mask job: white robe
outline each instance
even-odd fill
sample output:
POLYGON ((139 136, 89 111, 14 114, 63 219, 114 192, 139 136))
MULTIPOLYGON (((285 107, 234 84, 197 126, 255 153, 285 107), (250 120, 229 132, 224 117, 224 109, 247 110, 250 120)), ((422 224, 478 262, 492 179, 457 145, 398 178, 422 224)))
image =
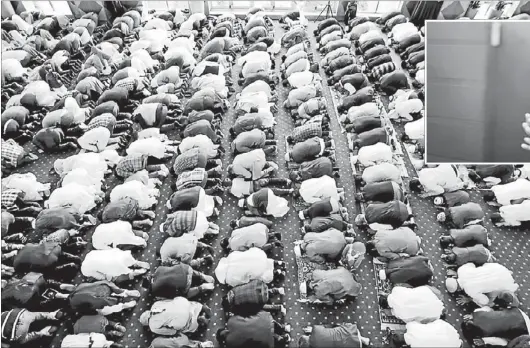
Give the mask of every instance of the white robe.
POLYGON ((160 159, 164 157, 166 150, 166 145, 161 141, 157 138, 151 137, 152 138, 141 139, 137 140, 130 144, 126 151, 128 155, 138 154, 151 156, 160 159))
POLYGON ((274 274, 274 261, 268 258, 263 250, 256 248, 252 248, 244 252, 236 251, 232 251, 228 256, 221 259, 215 271, 215 276, 221 284, 226 284, 234 287, 240 285, 246 284, 253 280, 261 280, 266 283, 272 282, 274 274))
POLYGON ((326 175, 318 178, 313 178, 302 181, 299 191, 300 195, 304 200, 305 202, 310 204, 326 199, 330 198, 339 201, 339 195, 337 191, 337 188, 335 179, 326 175))
POLYGON ((92 236, 92 244, 94 249, 103 250, 116 248, 120 245, 132 245, 145 247, 147 243, 145 239, 134 234, 132 226, 129 222, 119 220, 114 222, 101 224, 97 226, 92 236))
POLYGON ((136 180, 132 180, 124 183, 115 187, 112 191, 110 195, 110 201, 114 202, 123 198, 127 197, 135 199, 138 201, 140 209, 148 209, 157 203, 157 199, 159 195, 159 189, 150 188, 141 182, 136 180))
POLYGON ((359 149, 357 156, 357 161, 365 167, 369 167, 377 164, 384 163, 392 163, 392 159, 393 153, 391 148, 389 145, 382 143, 378 143, 373 145, 363 147, 359 149))
POLYGON ((44 204, 46 208, 71 206, 78 211, 79 214, 84 214, 96 207, 96 192, 93 188, 74 183, 56 189, 52 192, 49 198, 44 204))
POLYGON ((42 201, 43 197, 42 193, 47 190, 50 190, 50 183, 45 184, 39 183, 36 177, 33 173, 26 173, 22 174, 18 173, 14 173, 2 179, 1 182, 2 190, 17 189, 25 193, 24 197, 22 199, 27 202, 33 202, 42 201))
POLYGON ((411 322, 406 325, 406 332, 404 336, 406 343, 412 348, 460 348, 462 341, 457 330, 451 325, 445 321, 439 319, 433 322, 426 324, 422 324, 418 322, 411 322))
POLYGON ((491 189, 495 195, 497 202, 498 203, 504 206, 510 205, 512 200, 517 200, 523 198, 530 199, 530 181, 525 179, 520 178, 513 182, 506 184, 493 186, 491 189))
POLYGON ((503 219, 505 224, 509 226, 520 226, 521 222, 530 221, 530 200, 526 200, 519 204, 500 207, 499 211, 503 219))
POLYGON ((400 286, 396 286, 388 296, 388 303, 394 315, 406 323, 413 321, 422 322, 427 322, 439 319, 444 308, 444 304, 429 287, 425 286, 410 288, 400 286))

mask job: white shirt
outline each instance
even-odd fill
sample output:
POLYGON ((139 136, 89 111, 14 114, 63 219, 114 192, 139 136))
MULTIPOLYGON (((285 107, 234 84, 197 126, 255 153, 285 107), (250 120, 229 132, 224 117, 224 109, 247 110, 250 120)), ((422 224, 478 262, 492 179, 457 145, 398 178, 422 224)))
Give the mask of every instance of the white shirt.
POLYGON ((61 183, 62 186, 66 186, 70 184, 77 184, 85 186, 91 186, 97 192, 101 192, 102 180, 98 177, 93 176, 84 168, 75 168, 64 176, 61 183))
POLYGON ((11 80, 17 78, 22 77, 23 75, 28 73, 28 69, 23 68, 19 61, 15 59, 3 59, 1 63, 2 67, 2 74, 7 80, 11 80))
POLYGON ((424 168, 418 172, 418 178, 420 181, 426 194, 431 195, 439 195, 445 192, 452 192, 463 188, 463 182, 457 175, 451 164, 442 164, 435 168, 424 168))
POLYGON ((232 185, 230 191, 235 197, 240 198, 247 196, 251 194, 253 190, 253 181, 246 180, 243 178, 238 178, 240 177, 232 179, 232 185))
POLYGON ((495 298, 497 293, 503 291, 510 291, 514 292, 519 288, 513 279, 511 271, 502 265, 495 263, 487 263, 481 266, 477 267, 472 263, 468 263, 457 269, 458 278, 458 282, 460 286, 473 300, 478 306, 488 306, 490 303, 490 297, 495 298))
POLYGON ((194 77, 191 81, 190 87, 195 90, 198 90, 210 87, 210 88, 214 89, 217 94, 222 98, 227 98, 228 89, 226 86, 226 81, 224 76, 208 74, 200 77, 194 77))
POLYGON ((104 178, 104 174, 108 167, 107 163, 99 154, 95 153, 84 153, 80 154, 74 155, 64 159, 60 159, 56 160, 54 164, 54 168, 59 175, 63 176, 75 169, 85 169, 93 178, 101 180, 104 178))
POLYGON ((393 154, 392 149, 389 145, 382 143, 378 143, 373 145, 365 146, 359 149, 357 157, 357 161, 365 167, 369 167, 377 164, 384 163, 392 163, 392 158, 393 154))
POLYGON ((396 91, 396 93, 391 97, 390 98, 391 102, 389 104, 389 109, 394 109, 397 103, 404 101, 409 99, 410 95, 416 91, 412 90, 404 90, 400 89, 396 91))
POLYGON ((255 73, 263 71, 265 72, 269 72, 272 64, 270 58, 269 59, 257 60, 251 60, 246 62, 243 66, 241 71, 243 75, 244 79, 245 78, 255 73))
POLYGON ((425 71, 423 67, 422 69, 420 69, 416 72, 416 76, 415 78, 420 84, 424 85, 425 83, 425 71))
POLYGON ((161 159, 163 158, 165 154, 166 148, 165 144, 157 138, 151 137, 152 138, 139 139, 130 144, 126 151, 127 155, 137 154, 146 155, 161 159))
POLYGON ((336 183, 335 179, 326 175, 318 178, 313 178, 302 181, 299 191, 300 195, 304 200, 307 203, 311 204, 327 198, 332 198, 336 200, 339 200, 336 183))
POLYGON ((187 137, 183 139, 179 146, 180 152, 183 153, 193 148, 200 148, 204 150, 208 153, 208 157, 212 158, 216 156, 217 152, 218 146, 213 143, 211 139, 208 136, 201 134, 191 137, 187 137))
POLYGON ((145 22, 144 28, 145 30, 154 29, 158 29, 167 31, 171 30, 170 23, 158 17, 154 17, 156 18, 150 19, 146 24, 145 22))
POLYGON ((424 139, 425 137, 425 118, 423 117, 419 119, 418 120, 407 123, 404 126, 405 134, 412 140, 417 140, 424 139))
POLYGON ((221 259, 218 264, 215 270, 215 276, 220 283, 229 285, 233 287, 240 285, 246 284, 252 280, 261 280, 266 283, 272 282, 274 274, 274 260, 266 258, 267 256, 263 250, 256 248, 252 248, 246 251, 232 251, 228 256, 221 259))
POLYGON ((136 236, 133 231, 132 225, 128 222, 119 220, 114 222, 101 224, 97 226, 92 236, 92 243, 94 248, 100 250, 116 248, 120 245, 132 245, 145 247, 147 243, 144 238, 136 236))
POLYGON ((257 223, 252 225, 239 228, 233 230, 229 239, 229 245, 231 250, 236 251, 244 251, 254 247, 260 248, 265 245, 268 241, 268 236, 269 228, 265 225, 261 223, 257 223))
POLYGON ((165 61, 167 61, 172 58, 179 57, 177 56, 182 56, 185 67, 187 65, 192 65, 192 66, 196 64, 196 60, 191 52, 190 52, 184 47, 175 47, 168 49, 168 50, 164 55, 165 61))
POLYGON ((202 74, 206 68, 211 66, 219 68, 218 73, 219 76, 224 76, 225 72, 225 68, 220 64, 215 62, 205 61, 206 60, 199 62, 195 67, 193 71, 193 76, 198 76, 202 75, 202 74))
POLYGON ((435 321, 427 324, 422 324, 418 322, 411 322, 406 325, 406 333, 404 334, 404 338, 407 344, 412 348, 460 348, 462 341, 459 336, 458 332, 455 328, 445 321, 439 319, 435 321))
POLYGON ((444 304, 428 286, 421 286, 414 288, 395 286, 392 290, 387 299, 389 307, 392 308, 393 315, 407 323, 412 321, 425 322, 439 319, 444 308, 444 304))
POLYGON ((319 76, 308 70, 305 71, 292 73, 288 78, 288 81, 290 85, 294 88, 300 88, 307 85, 311 84, 314 81, 318 81, 322 79, 319 76))
POLYGON ((203 188, 202 187, 199 191, 199 199, 197 205, 193 210, 199 211, 203 213, 208 217, 212 216, 215 206, 214 197, 206 194, 203 188))
POLYGON ((512 200, 525 199, 530 199, 530 180, 520 178, 515 181, 507 184, 493 186, 491 189, 495 196, 498 203, 504 206, 510 205, 512 200))
POLYGON ((43 197, 42 193, 47 190, 50 190, 50 184, 43 184, 38 181, 36 177, 33 173, 14 173, 10 175, 1 179, 1 184, 2 190, 15 189, 19 190, 25 193, 24 197, 22 199, 27 202, 33 202, 42 201, 43 197))
POLYGON ((351 121, 359 117, 366 116, 379 116, 380 112, 378 107, 377 104, 372 102, 373 103, 366 103, 360 106, 354 106, 349 109, 347 115, 347 119, 348 117, 351 121))
POLYGON ((117 276, 130 274, 133 269, 129 268, 137 262, 132 255, 130 250, 126 251, 114 248, 113 249, 101 250, 93 250, 88 253, 81 265, 81 273, 86 277, 91 277, 97 280, 106 280, 111 281, 117 276))
MULTIPOLYGON (((282 197, 276 196, 272 190, 268 189, 268 199, 266 211, 266 214, 275 217, 283 217, 289 210, 288 201, 282 197)), ((252 195, 247 198, 247 202, 249 206, 252 206, 252 195)))
POLYGON ((194 258, 198 243, 198 238, 194 235, 186 233, 179 237, 170 237, 165 240, 160 248, 160 254, 162 262, 169 261, 173 259, 178 256, 182 262, 189 262, 194 258))
POLYGON ((509 226, 520 226, 522 221, 530 221, 530 200, 526 200, 519 204, 511 205, 500 207, 499 211, 503 219, 505 224, 509 226))
POLYGON ((65 336, 61 343, 61 348, 109 348, 114 341, 107 341, 106 336, 100 333, 80 333, 82 334, 70 335, 65 336))
POLYGON ((105 127, 97 127, 85 132, 82 136, 78 138, 78 143, 81 148, 89 151, 96 152, 100 152, 104 150, 108 144, 111 136, 109 129, 105 127))
POLYGON ((411 34, 418 33, 418 29, 414 26, 414 24, 410 22, 405 22, 407 23, 402 23, 398 24, 392 28, 391 35, 397 42, 401 41, 405 38, 411 35, 411 34))
POLYGON ((136 180, 132 180, 116 186, 112 191, 110 195, 110 201, 114 202, 123 198, 128 197, 135 199, 138 201, 140 209, 148 209, 157 203, 157 199, 159 195, 159 189, 150 188, 141 182, 136 180))
POLYGON ((95 190, 91 187, 73 183, 68 185, 57 188, 52 192, 49 198, 45 203, 45 207, 48 208, 71 206, 78 211, 79 214, 84 214, 96 207, 96 201, 95 203, 96 194, 95 190))
POLYGON ((269 104, 269 99, 266 92, 261 91, 255 92, 247 94, 241 95, 236 105, 236 109, 242 110, 248 113, 253 107, 260 108, 266 108, 269 104))
POLYGON ((417 113, 423 110, 423 102, 419 99, 410 99, 401 101, 395 103, 395 107, 393 112, 389 113, 389 118, 393 119, 402 118, 408 121, 412 121, 413 119, 410 113, 417 113))
POLYGON ((362 176, 363 181, 367 184, 391 180, 397 183, 401 183, 401 170, 394 165, 390 163, 382 163, 364 169, 362 176))
POLYGON ((258 92, 263 92, 267 94, 268 98, 272 97, 272 93, 270 85, 266 82, 262 80, 257 80, 244 88, 239 95, 235 97, 239 99, 241 96, 258 92))
POLYGON ((359 37, 359 44, 362 44, 367 41, 379 38, 384 36, 381 35, 383 35, 381 31, 377 29, 373 29, 363 34, 359 37))
POLYGON ((241 66, 248 62, 254 62, 258 61, 267 60, 270 62, 270 56, 267 52, 261 51, 252 51, 238 59, 237 64, 241 66))

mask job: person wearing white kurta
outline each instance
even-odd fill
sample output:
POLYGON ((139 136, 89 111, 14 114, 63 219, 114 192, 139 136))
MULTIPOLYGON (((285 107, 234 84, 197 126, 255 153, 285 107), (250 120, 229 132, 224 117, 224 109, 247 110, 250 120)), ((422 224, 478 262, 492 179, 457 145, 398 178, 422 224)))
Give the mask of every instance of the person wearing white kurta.
POLYGON ((271 60, 271 56, 266 52, 262 51, 252 51, 240 57, 237 62, 238 65, 243 66, 248 62, 251 62, 265 60, 271 60))
POLYGON ((215 75, 207 74, 202 76, 193 78, 190 85, 191 89, 196 91, 201 90, 206 88, 210 88, 214 89, 219 96, 224 99, 228 98, 228 94, 229 90, 226 86, 226 80, 224 76, 215 75))
POLYGON ((202 76, 204 71, 207 67, 218 67, 218 70, 217 75, 220 76, 224 76, 225 72, 225 68, 221 65, 219 63, 207 61, 200 61, 195 67, 192 74, 194 78, 195 77, 202 76))
POLYGON ((260 92, 255 92, 247 94, 241 95, 239 99, 236 103, 236 109, 245 111, 245 112, 249 113, 253 107, 258 108, 265 108, 270 105, 269 102, 269 98, 265 92, 259 91, 260 92))
POLYGON ((85 186, 74 183, 56 189, 52 192, 48 200, 44 203, 45 208, 49 208, 71 206, 78 211, 79 214, 82 215, 95 208, 98 203, 102 202, 102 197, 98 196, 96 190, 89 186, 85 186))
POLYGON ((81 272, 83 276, 93 278, 97 280, 101 280, 116 281, 117 278, 122 279, 127 278, 132 279, 136 276, 144 274, 150 269, 150 263, 137 261, 132 255, 130 250, 125 251, 115 248, 111 249, 101 250, 92 250, 86 255, 81 265, 81 272), (139 267, 139 269, 133 269, 133 267, 139 267))
POLYGON ((126 151, 127 155, 138 154, 146 155, 160 159, 170 156, 172 149, 175 153, 175 147, 168 146, 158 138, 150 137, 152 138, 141 139, 137 140, 130 144, 126 151))
POLYGON ((338 191, 335 179, 326 175, 318 178, 313 178, 305 180, 301 184, 299 190, 300 195, 306 203, 312 204, 321 200, 330 199, 334 199, 341 202, 342 195, 338 191))
POLYGON ((179 149, 180 153, 184 153, 189 150, 193 148, 198 148, 202 149, 207 152, 209 158, 213 158, 217 157, 219 145, 214 144, 212 140, 208 136, 203 134, 199 134, 192 137, 185 137, 179 145, 179 149))
POLYGON ((232 251, 228 256, 221 259, 218 264, 215 270, 215 276, 220 283, 229 285, 233 287, 240 285, 246 284, 253 280, 260 280, 266 283, 272 283, 274 276, 274 260, 268 258, 265 252, 258 248, 251 248, 246 251, 232 251))
MULTIPOLYGON (((457 273, 458 277, 457 284, 478 306, 492 306, 495 299, 500 292, 510 292, 515 293, 519 287, 515 282, 511 271, 502 265, 495 263, 487 263, 478 267, 472 263, 468 263, 458 268, 457 273)), ((456 280, 451 278, 446 281, 446 284, 453 282, 456 280)))
POLYGON ((406 328, 406 332, 404 335, 405 343, 411 348, 460 348, 462 344, 458 331, 451 325, 445 321, 439 319, 432 322, 425 324, 414 322, 407 323, 406 328))
POLYGON ((129 222, 119 220, 109 223, 104 223, 97 226, 92 236, 92 244, 94 249, 103 250, 117 248, 120 246, 126 247, 131 246, 135 246, 145 248, 147 245, 148 233, 142 232, 134 233, 132 226, 129 222), (138 236, 141 233, 142 237, 138 236))
POLYGON ((319 75, 307 70, 308 71, 296 72, 290 75, 287 79, 287 80, 292 88, 299 88, 310 84, 314 82, 318 82, 323 80, 322 79, 319 75))
POLYGON ((89 174, 96 179, 102 180, 106 171, 107 173, 108 167, 106 160, 99 154, 95 153, 83 153, 68 157, 64 159, 59 159, 54 162, 54 169, 59 176, 63 177, 72 170, 80 168, 81 169, 86 169, 89 174))
POLYGON ((530 200, 526 200, 519 204, 509 205, 500 207, 498 215, 501 219, 498 223, 493 216, 491 217, 492 221, 498 226, 521 226, 522 222, 526 222, 530 221, 530 200))
POLYGON ((359 117, 366 116, 371 116, 375 117, 380 115, 380 110, 376 103, 366 103, 360 106, 353 106, 349 109, 347 113, 340 116, 340 121, 343 123, 348 119, 350 122, 359 117))
POLYGON ((388 305, 392 310, 392 314, 406 323, 413 321, 421 322, 425 323, 433 321, 440 318, 444 309, 444 304, 433 290, 440 292, 436 289, 429 286, 420 286, 415 288, 411 288, 402 286, 395 286, 387 298, 388 305))
POLYGON ((259 213, 265 213, 265 215, 269 215, 275 217, 283 217, 290 210, 289 205, 287 200, 281 197, 275 195, 271 189, 261 189, 257 193, 261 193, 262 190, 267 190, 266 212, 259 211, 254 204, 254 198, 257 192, 253 193, 245 199, 241 199, 238 204, 241 208, 245 207, 245 202, 248 209, 258 210, 258 214, 259 213))
POLYGON ((270 99, 275 97, 269 84, 265 81, 261 80, 258 80, 254 82, 245 87, 239 94, 236 94, 236 100, 240 99, 241 97, 242 96, 250 94, 259 92, 263 92, 267 94, 268 97, 270 101, 270 99))
POLYGON ((160 65, 160 62, 152 58, 149 53, 145 50, 137 50, 131 54, 131 58, 137 57, 138 58, 152 71, 158 66, 160 65))
POLYGON ((97 192, 102 192, 102 179, 97 177, 92 176, 85 168, 76 168, 69 172, 63 177, 61 182, 61 186, 66 186, 70 184, 77 184, 85 186, 89 186, 93 188, 97 192))
POLYGON ((49 195, 50 191, 50 183, 44 184, 39 182, 36 177, 33 173, 14 173, 6 177, 2 178, 1 183, 2 190, 15 189, 19 190, 25 193, 23 198, 22 196, 22 200, 26 202, 35 202, 42 201, 45 195, 49 195))
POLYGON ((405 23, 403 23, 399 24, 394 27, 389 35, 389 37, 393 38, 395 41, 399 42, 408 37, 416 33, 418 33, 418 29, 417 28, 413 23, 409 22, 405 23))
POLYGON ((6 78, 8 81, 21 79, 23 77, 29 75, 29 70, 24 68, 18 60, 10 58, 11 59, 2 59, 2 76, 6 78))
POLYGON ((453 192, 464 188, 464 183, 457 175, 453 166, 449 164, 442 164, 434 168, 424 168, 418 172, 418 179, 423 189, 425 196, 433 196, 440 195, 447 192, 453 192))
MULTIPOLYGON (((208 217, 211 217, 215 213, 217 216, 218 212, 216 208, 216 200, 221 198, 220 197, 209 195, 207 195, 205 191, 202 187, 198 189, 198 198, 197 203, 195 207, 191 208, 191 210, 199 211, 203 213, 208 217)), ((166 207, 169 209, 172 209, 172 205, 171 202, 174 195, 178 196, 178 192, 175 192, 169 199, 166 203, 166 207)), ((178 209, 173 210, 179 210, 178 209)), ((196 188, 191 188, 194 189, 196 188)))
POLYGON ((411 114, 415 113, 416 114, 422 111, 424 106, 423 102, 419 99, 410 99, 397 101, 394 105, 394 109, 387 115, 391 119, 403 119, 407 121, 413 121, 411 114))
POLYGON ((142 27, 146 30, 155 29, 156 29, 168 31, 172 29, 172 27, 171 22, 166 21, 161 18, 156 17, 151 19, 142 27))
MULTIPOLYGON (((87 151, 96 152, 100 152, 106 149, 109 144, 113 142, 111 139, 111 135, 109 129, 105 127, 97 127, 88 131, 78 138, 78 143, 81 148, 87 151)), ((116 149, 117 147, 112 145, 107 148, 112 149, 116 149)))
POLYGON ((383 163, 392 163, 393 154, 391 146, 383 143, 377 143, 377 144, 366 146, 360 148, 356 157, 358 163, 365 167, 369 167, 375 165, 383 163))
POLYGON ((110 201, 113 202, 121 199, 127 197, 135 199, 138 201, 140 209, 149 209, 157 203, 157 199, 160 193, 158 189, 152 188, 139 181, 135 180, 131 180, 124 183, 125 184, 118 185, 113 189, 110 195, 110 201))
POLYGON ((361 35, 358 41, 360 45, 370 40, 381 38, 384 38, 385 40, 384 34, 378 29, 374 29, 362 34, 361 35))
POLYGON ((410 140, 420 140, 425 138, 425 118, 423 117, 419 119, 418 120, 407 123, 404 125, 404 129, 405 133, 410 140))
POLYGON ((510 205, 512 200, 526 199, 530 199, 530 181, 525 179, 520 178, 515 181, 510 183, 492 186, 491 190, 495 196, 497 203, 503 206, 510 205))
POLYGON ((395 109, 396 104, 406 100, 409 100, 410 96, 417 93, 415 90, 406 90, 398 89, 394 95, 390 97, 391 102, 389 104, 389 108, 390 110, 395 109))

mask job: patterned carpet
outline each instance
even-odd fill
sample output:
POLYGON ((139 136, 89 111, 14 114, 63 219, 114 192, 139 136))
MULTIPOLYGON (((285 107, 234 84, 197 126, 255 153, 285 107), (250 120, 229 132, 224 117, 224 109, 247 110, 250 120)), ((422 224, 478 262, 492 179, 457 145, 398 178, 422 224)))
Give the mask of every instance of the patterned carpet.
MULTIPOLYGON (((315 324, 330 324, 344 322, 356 322, 362 335, 370 338, 375 347, 382 347, 382 334, 380 327, 373 263, 366 259, 356 273, 357 279, 364 287, 356 302, 338 306, 326 307, 297 302, 299 296, 296 258, 293 251, 293 243, 301 238, 299 221, 294 208, 284 218, 275 220, 273 228, 281 234, 285 249, 275 249, 272 257, 287 262, 287 276, 284 284, 286 292, 284 299, 287 310, 286 322, 292 325, 292 340, 291 347, 295 347, 304 326, 315 324)), ((513 271, 516 282, 520 285, 519 296, 524 309, 530 309, 530 266, 527 261, 530 244, 530 231, 516 228, 496 228, 487 220, 486 225, 493 241, 492 250, 499 263, 503 264, 513 271)), ((437 240, 445 231, 435 220, 436 210, 431 201, 413 195, 410 199, 418 227, 417 232, 423 239, 423 250, 432 262, 435 272, 434 285, 444 293, 447 310, 447 321, 459 328, 462 312, 444 288, 445 268, 440 258, 441 250, 437 240)), ((346 135, 341 133, 332 103, 328 103, 328 111, 331 116, 331 129, 334 134, 337 162, 341 176, 338 180, 338 186, 345 189, 345 205, 349 210, 351 223, 358 209, 353 198, 354 188, 346 135)), ((152 334, 138 323, 139 315, 154 302, 147 289, 141 287, 139 280, 127 287, 141 290, 142 295, 134 309, 124 313, 119 320, 125 323, 128 332, 119 343, 127 347, 148 347, 152 339, 152 334)), ((155 271, 157 252, 166 236, 159 232, 159 224, 165 219, 166 211, 165 203, 171 193, 170 182, 175 179, 170 177, 164 181, 156 211, 156 219, 150 233, 151 237, 146 249, 134 254, 137 259, 151 263, 151 271, 155 271)), ((242 215, 235 198, 226 193, 220 215, 216 222, 220 227, 220 234, 212 243, 216 251, 214 265, 206 274, 213 274, 213 268, 224 254, 218 242, 230 234, 229 221, 242 215)), ((212 316, 208 330, 196 338, 215 341, 215 332, 224 325, 225 320, 221 305, 221 299, 228 289, 218 285, 213 293, 203 300, 212 308, 212 316)), ((285 148, 284 138, 294 129, 293 121, 280 106, 277 118, 278 123, 275 129, 279 150, 276 160, 280 167, 277 177, 287 177, 288 171, 284 160, 285 148)), ((40 155, 38 161, 21 169, 20 172, 33 172, 40 182, 56 182, 58 177, 49 173, 55 159, 68 157, 71 153, 54 155, 40 155)), ((230 108, 224 117, 222 129, 225 135, 235 119, 234 109, 230 108)), ((72 322, 66 321, 50 347, 59 347, 66 330, 71 330, 72 322)), ((478 192, 472 192, 473 201, 480 202, 489 218, 494 209, 484 204, 478 192)), ((288 92, 280 83, 278 87, 278 107, 283 103, 288 92)), ((315 60, 320 61, 320 55, 317 51, 315 38, 310 34, 315 60)), ((230 163, 232 156, 228 150, 223 159, 223 169, 230 163)), ((278 41, 284 31, 276 23, 275 35, 278 41)), ((236 66, 232 71, 233 80, 237 81, 240 68, 236 66)), ((280 60, 284 50, 276 56, 276 69, 279 74, 280 60)), ((324 85, 324 96, 331 101, 330 88, 324 85)), ((412 177, 414 172, 408 157, 405 163, 412 177)), ((229 150, 229 140, 227 136, 223 140, 223 146, 229 150)), ((110 177, 108 183, 111 188, 117 181, 110 177)), ((311 34, 315 24, 311 22, 308 30, 311 34)), ((366 241, 366 237, 357 231, 361 240, 366 241)), ((90 241, 91 229, 85 238, 90 241)), ((241 88, 234 84, 237 93, 241 88)), ((233 95, 229 100, 233 103, 235 99, 233 95)), ((76 278, 75 283, 80 282, 80 278, 76 278)), ((172 140, 176 134, 170 134, 172 140)))

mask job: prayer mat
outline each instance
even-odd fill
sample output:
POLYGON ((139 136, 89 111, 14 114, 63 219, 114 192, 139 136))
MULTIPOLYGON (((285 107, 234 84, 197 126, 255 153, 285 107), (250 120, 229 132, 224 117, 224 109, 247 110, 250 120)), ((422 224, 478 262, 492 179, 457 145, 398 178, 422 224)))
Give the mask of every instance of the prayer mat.
MULTIPOLYGON (((399 319, 395 317, 390 309, 384 309, 379 306, 379 312, 381 328, 382 332, 388 328, 392 330, 405 330, 405 323, 399 319)), ((374 258, 373 260, 374 274, 376 281, 378 294, 383 294, 387 295, 391 292, 392 288, 392 283, 388 280, 381 280, 379 276, 379 272, 386 270, 386 263, 381 262, 374 258)))

